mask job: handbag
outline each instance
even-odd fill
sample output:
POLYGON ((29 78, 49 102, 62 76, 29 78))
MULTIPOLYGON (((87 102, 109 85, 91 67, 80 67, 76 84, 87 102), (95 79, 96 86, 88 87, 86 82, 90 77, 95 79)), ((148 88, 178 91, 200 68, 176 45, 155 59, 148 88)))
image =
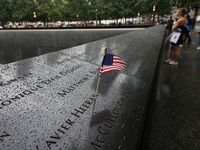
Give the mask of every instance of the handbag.
POLYGON ((181 29, 179 27, 178 29, 172 32, 167 38, 167 40, 169 40, 171 42, 175 43, 175 45, 180 37, 181 33, 181 29))

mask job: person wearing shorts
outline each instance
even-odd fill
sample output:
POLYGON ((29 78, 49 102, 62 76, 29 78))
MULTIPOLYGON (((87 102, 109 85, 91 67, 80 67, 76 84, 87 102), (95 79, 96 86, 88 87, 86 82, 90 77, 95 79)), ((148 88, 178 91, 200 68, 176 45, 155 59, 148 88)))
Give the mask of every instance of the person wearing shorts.
POLYGON ((178 61, 180 56, 180 52, 179 45, 183 43, 183 32, 185 24, 185 19, 184 17, 186 13, 186 10, 183 8, 181 8, 177 10, 176 15, 179 18, 175 25, 172 27, 172 31, 174 31, 179 28, 181 29, 181 34, 177 42, 178 43, 172 43, 171 41, 171 50, 170 57, 167 61, 166 59, 165 62, 171 65, 178 65, 178 61))

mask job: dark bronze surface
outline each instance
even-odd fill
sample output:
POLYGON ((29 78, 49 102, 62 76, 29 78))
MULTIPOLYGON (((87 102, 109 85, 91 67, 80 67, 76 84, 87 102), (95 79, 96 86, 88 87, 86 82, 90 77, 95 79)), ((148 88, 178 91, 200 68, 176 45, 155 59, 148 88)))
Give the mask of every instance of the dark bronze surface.
POLYGON ((46 30, 44 29, 40 29, 34 28, 36 29, 23 29, 0 30, 0 51, 1 49, 0 58, 0 64, 5 64, 23 59, 29 58, 37 56, 44 54, 61 50, 87 43, 107 38, 122 34, 127 33, 131 31, 134 31, 134 28, 130 29, 130 28, 125 30, 121 29, 115 30, 108 30, 110 31, 104 29, 94 30, 85 28, 85 29, 50 29, 46 30))
POLYGON ((162 25, 120 35, 70 48, 27 59, 14 62, 9 64, 1 65, 0 72, 0 112, 1 116, 0 131, 0 139, 2 150, 47 150, 51 149, 56 150, 111 150, 120 149, 124 150, 137 149, 140 139, 145 117, 146 108, 153 79, 165 29, 162 25), (102 75, 97 99, 94 103, 93 98, 98 78, 99 68, 102 60, 103 50, 105 46, 108 48, 108 53, 119 55, 128 64, 126 69, 122 71, 113 71, 102 75))

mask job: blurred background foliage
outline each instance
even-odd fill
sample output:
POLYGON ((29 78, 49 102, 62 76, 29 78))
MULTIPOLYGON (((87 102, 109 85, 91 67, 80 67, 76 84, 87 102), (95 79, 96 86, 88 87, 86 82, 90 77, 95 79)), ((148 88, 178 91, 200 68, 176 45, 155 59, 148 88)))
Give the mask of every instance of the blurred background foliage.
POLYGON ((107 19, 133 18, 138 16, 138 12, 140 16, 153 16, 151 15, 164 16, 169 15, 173 13, 173 10, 183 7, 187 9, 188 11, 193 10, 197 13, 200 6, 200 0, 0 0, 0 21, 5 22, 9 21, 14 22, 22 22, 27 21, 34 22, 32 21, 50 22, 59 21, 57 20, 64 21, 72 21, 79 20, 84 21, 91 20, 95 20, 98 14, 98 20, 107 19), (155 7, 155 10, 152 8, 155 7))

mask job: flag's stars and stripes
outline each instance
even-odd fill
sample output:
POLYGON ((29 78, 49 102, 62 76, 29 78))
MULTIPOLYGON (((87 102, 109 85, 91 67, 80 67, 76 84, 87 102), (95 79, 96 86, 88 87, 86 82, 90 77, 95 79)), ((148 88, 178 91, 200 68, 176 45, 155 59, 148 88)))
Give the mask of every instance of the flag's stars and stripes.
POLYGON ((120 71, 126 68, 126 64, 127 65, 119 56, 111 54, 106 54, 103 59, 100 70, 100 76, 105 73, 111 71, 116 70, 120 71))

